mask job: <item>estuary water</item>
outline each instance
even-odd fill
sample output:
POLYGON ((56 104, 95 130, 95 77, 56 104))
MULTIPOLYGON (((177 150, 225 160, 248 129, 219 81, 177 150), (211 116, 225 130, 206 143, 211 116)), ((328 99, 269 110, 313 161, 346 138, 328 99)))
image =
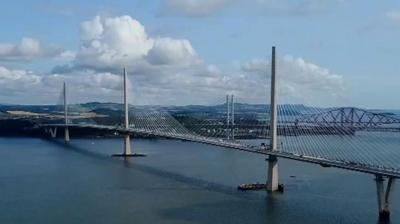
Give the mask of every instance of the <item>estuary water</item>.
MULTIPOLYGON (((159 140, 133 139, 132 148, 137 152, 143 153, 148 156, 128 159, 110 157, 111 154, 121 152, 123 148, 123 140, 118 138, 110 139, 95 138, 89 139, 75 139, 67 146, 61 141, 30 138, 0 138, 0 224, 27 223, 51 224, 94 223, 228 223, 308 223, 378 223, 376 189, 372 175, 358 173, 315 165, 280 159, 280 180, 285 186, 285 193, 269 194, 265 192, 241 192, 236 189, 237 185, 244 183, 264 182, 266 174, 266 162, 263 156, 205 145, 171 140, 159 140)), ((400 223, 400 189, 397 184, 394 193, 391 223, 400 223)))

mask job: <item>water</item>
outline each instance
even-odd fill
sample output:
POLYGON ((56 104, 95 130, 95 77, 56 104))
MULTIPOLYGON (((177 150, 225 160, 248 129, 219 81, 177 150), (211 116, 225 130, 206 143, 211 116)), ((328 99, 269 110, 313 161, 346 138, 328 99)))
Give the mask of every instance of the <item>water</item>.
MULTIPOLYGON (((126 161, 108 156, 122 151, 123 143, 122 139, 73 139, 69 147, 65 147, 64 143, 30 138, 0 138, 0 223, 59 223, 230 223, 378 223, 375 183, 371 175, 363 174, 280 159, 280 177, 285 186, 285 194, 268 194, 264 192, 240 192, 235 189, 238 184, 265 180, 266 166, 263 156, 192 143, 167 140, 134 140, 133 149, 149 156, 142 158, 134 158, 126 161)), ((392 223, 400 223, 400 189, 396 186, 393 204, 392 223)))

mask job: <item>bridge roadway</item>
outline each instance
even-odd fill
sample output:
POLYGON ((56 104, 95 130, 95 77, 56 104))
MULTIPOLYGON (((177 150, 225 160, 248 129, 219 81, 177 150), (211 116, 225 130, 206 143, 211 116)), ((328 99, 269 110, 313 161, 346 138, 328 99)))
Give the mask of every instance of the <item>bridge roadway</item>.
POLYGON ((400 178, 400 170, 392 170, 381 168, 374 166, 369 166, 356 163, 350 161, 346 162, 302 155, 298 155, 290 152, 268 150, 259 146, 244 145, 233 141, 225 141, 221 139, 203 137, 190 134, 169 133, 165 132, 132 128, 127 129, 123 127, 119 126, 100 125, 92 124, 40 124, 39 127, 49 128, 56 127, 86 128, 110 131, 116 131, 120 133, 133 133, 180 140, 217 146, 226 148, 269 156, 272 155, 283 158, 309 163, 318 164, 324 167, 332 167, 364 173, 396 178, 400 178))

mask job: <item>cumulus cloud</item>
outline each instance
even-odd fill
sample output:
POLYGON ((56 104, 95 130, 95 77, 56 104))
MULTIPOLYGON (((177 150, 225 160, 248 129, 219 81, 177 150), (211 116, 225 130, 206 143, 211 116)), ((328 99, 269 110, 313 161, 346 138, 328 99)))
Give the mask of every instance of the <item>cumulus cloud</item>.
POLYGON ((30 38, 24 37, 20 42, 15 44, 13 43, 0 43, 0 60, 18 60, 27 61, 32 60, 36 58, 47 57, 52 57, 58 55, 63 51, 61 49, 49 46, 44 47, 38 40, 30 38))
MULTIPOLYGON (((15 103, 20 103, 29 96, 29 98, 32 98, 32 90, 37 88, 37 87, 41 86, 41 76, 37 75, 30 71, 20 70, 14 70, 10 69, 0 66, 0 102, 15 103)), ((38 93, 38 97, 42 97, 39 95, 38 93)), ((24 103, 29 103, 25 101, 24 103)))
POLYGON ((143 26, 137 21, 128 16, 124 16, 112 18, 102 18, 99 15, 90 21, 86 21, 81 24, 81 46, 76 56, 75 64, 83 66, 97 68, 105 68, 122 67, 143 58, 153 45, 153 40, 148 38, 143 26))
POLYGON ((188 40, 156 37, 149 37, 143 25, 129 16, 113 17, 108 17, 104 18, 97 15, 93 20, 83 22, 81 25, 81 46, 76 55, 74 63, 75 67, 82 67, 96 69, 106 71, 114 71, 126 67, 137 70, 144 66, 157 65, 168 65, 196 63, 198 61, 196 53, 188 40))
POLYGON ((69 62, 74 61, 76 57, 76 53, 75 51, 67 50, 62 52, 54 58, 56 59, 56 60, 64 62, 69 62))
MULTIPOLYGON (((343 77, 315 64, 308 62, 301 58, 298 58, 288 55, 277 59, 277 71, 279 90, 279 94, 281 102, 292 103, 298 103, 324 105, 325 104, 340 100, 345 91, 343 77)), ((249 75, 253 75, 256 80, 258 75, 258 77, 265 77, 270 78, 270 62, 263 60, 255 59, 242 65, 242 71, 249 75)))
POLYGON ((122 96, 122 76, 110 73, 98 73, 91 71, 80 71, 73 75, 53 74, 37 74, 31 71, 23 70, 15 70, 0 66, 0 103, 25 104, 55 104, 60 96, 63 82, 66 82, 68 87, 68 96, 72 102, 87 102, 102 99, 102 101, 121 102, 122 96), (25 100, 29 98, 29 102, 25 100))
MULTIPOLYGON (((62 81, 66 81, 69 87, 70 102, 104 101, 115 102, 122 102, 122 81, 121 77, 123 67, 127 67, 130 83, 131 103, 138 104, 161 104, 166 105, 203 104, 214 102, 223 103, 225 94, 229 93, 234 94, 250 103, 267 103, 269 86, 268 74, 270 63, 262 60, 253 60, 243 64, 240 69, 232 70, 228 73, 216 65, 208 64, 198 55, 189 40, 166 37, 152 37, 147 34, 143 25, 129 16, 113 17, 103 17, 97 16, 91 20, 83 22, 81 26, 81 41, 79 50, 64 52, 61 57, 70 62, 54 67, 50 74, 36 74, 26 71, 10 70, 0 66, 0 95, 6 96, 1 91, 6 91, 10 97, 0 98, 0 102, 7 102, 35 98, 40 103, 54 103, 61 90, 62 81)), ((278 60, 278 70, 280 77, 281 102, 307 103, 317 105, 332 101, 335 97, 339 97, 343 89, 342 77, 319 66, 308 62, 301 58, 286 56, 278 60)))
POLYGON ((199 17, 203 16, 207 16, 216 12, 222 9, 230 3, 236 0, 166 0, 165 3, 164 8, 162 9, 164 14, 177 14, 181 15, 199 17))
POLYGON ((179 40, 168 38, 159 38, 155 40, 153 47, 148 51, 147 59, 151 64, 158 65, 174 64, 185 63, 190 63, 192 59, 196 57, 196 53, 188 40, 179 40))
POLYGON ((31 72, 23 70, 11 70, 4 67, 0 66, 0 84, 5 88, 11 89, 15 89, 19 88, 22 89, 27 85, 35 85, 39 83, 40 81, 40 76, 36 75, 31 72))

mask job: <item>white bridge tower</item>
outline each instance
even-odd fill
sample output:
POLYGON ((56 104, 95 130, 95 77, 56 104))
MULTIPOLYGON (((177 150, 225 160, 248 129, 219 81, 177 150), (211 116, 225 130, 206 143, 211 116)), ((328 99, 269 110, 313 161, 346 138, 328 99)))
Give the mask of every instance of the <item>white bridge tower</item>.
MULTIPOLYGON (((277 151, 277 111, 277 91, 276 74, 275 45, 272 49, 271 70, 271 92, 270 115, 270 151, 277 151)), ((279 187, 278 174, 278 161, 277 156, 269 155, 268 160, 268 164, 267 191, 277 191, 279 187)))

